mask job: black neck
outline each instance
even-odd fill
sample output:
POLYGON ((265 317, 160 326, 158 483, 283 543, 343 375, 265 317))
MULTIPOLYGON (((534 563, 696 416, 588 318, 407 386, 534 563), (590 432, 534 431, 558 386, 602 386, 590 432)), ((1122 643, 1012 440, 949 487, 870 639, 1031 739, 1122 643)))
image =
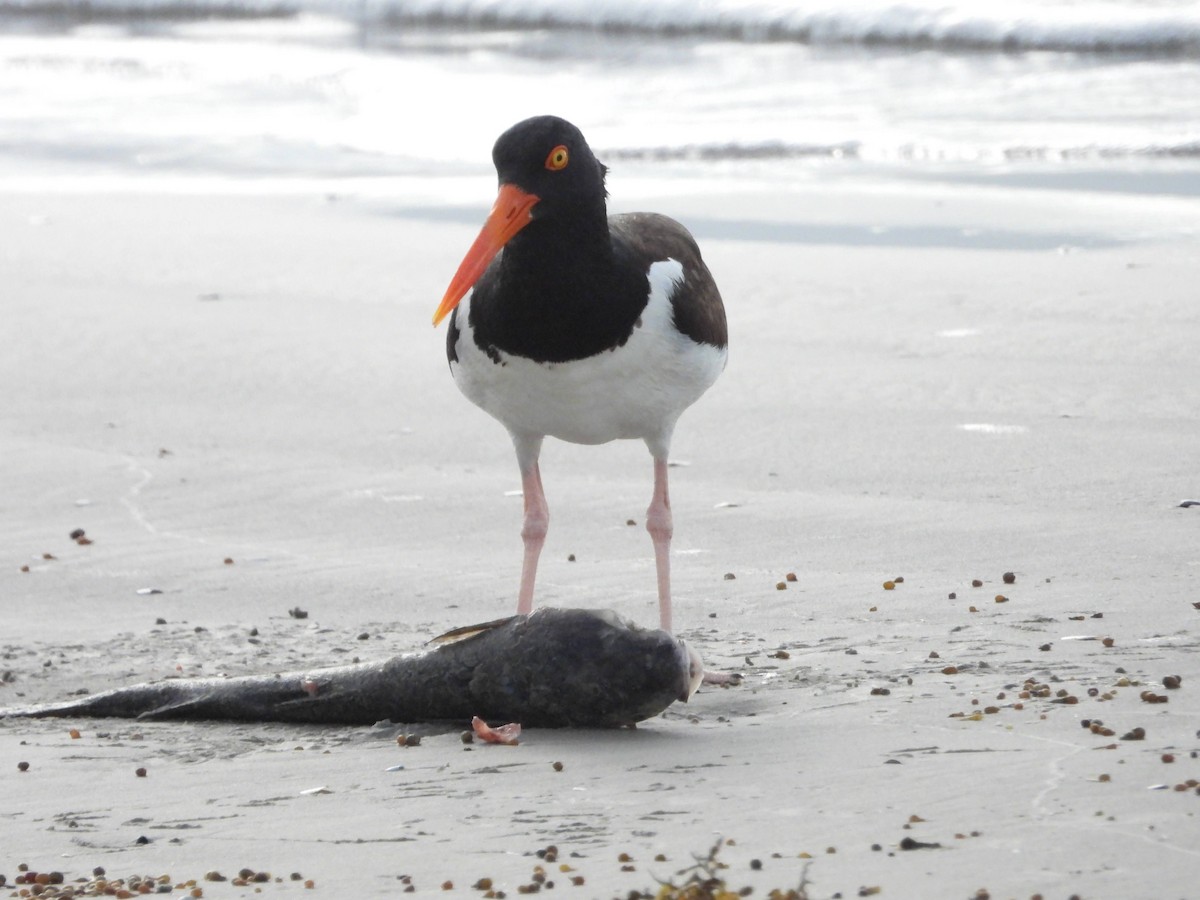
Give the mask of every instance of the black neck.
POLYGON ((561 362, 588 357, 623 343, 645 305, 648 291, 644 273, 629 272, 615 251, 602 205, 599 214, 580 215, 576 209, 571 216, 536 219, 513 238, 476 289, 471 301, 471 323, 477 344, 486 350, 490 347, 541 362, 561 362))

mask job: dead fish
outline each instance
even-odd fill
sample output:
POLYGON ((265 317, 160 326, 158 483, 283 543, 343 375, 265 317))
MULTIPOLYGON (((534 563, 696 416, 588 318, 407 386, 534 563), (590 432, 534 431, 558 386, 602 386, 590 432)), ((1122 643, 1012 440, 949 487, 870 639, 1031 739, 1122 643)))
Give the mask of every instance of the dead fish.
POLYGON ((400 722, 485 719, 518 722, 527 727, 624 727, 658 714, 676 700, 686 702, 701 681, 702 664, 692 648, 664 631, 643 629, 607 610, 542 608, 532 613, 452 630, 430 642, 437 646, 423 653, 393 657, 389 660, 268 676, 171 680, 120 688, 76 700, 0 712, 0 717, 112 717, 148 720, 207 719, 353 725, 368 725, 385 720, 400 722))

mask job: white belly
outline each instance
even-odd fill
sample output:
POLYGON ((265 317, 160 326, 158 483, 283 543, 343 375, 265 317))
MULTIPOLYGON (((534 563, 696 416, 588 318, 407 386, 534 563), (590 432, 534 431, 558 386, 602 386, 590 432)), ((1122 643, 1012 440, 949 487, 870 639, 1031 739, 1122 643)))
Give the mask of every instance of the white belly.
POLYGON ((641 438, 650 442, 668 441, 677 418, 713 384, 725 365, 726 349, 697 343, 675 330, 668 298, 683 270, 678 262, 669 260, 652 264, 648 276, 651 287, 649 302, 630 338, 622 345, 587 359, 561 363, 541 363, 499 352, 499 363, 478 348, 465 325, 469 317, 469 297, 460 304, 458 320, 462 328, 456 349, 458 360, 451 368, 457 385, 470 400, 503 423, 515 435, 545 435, 576 443, 593 444, 624 438, 641 438))

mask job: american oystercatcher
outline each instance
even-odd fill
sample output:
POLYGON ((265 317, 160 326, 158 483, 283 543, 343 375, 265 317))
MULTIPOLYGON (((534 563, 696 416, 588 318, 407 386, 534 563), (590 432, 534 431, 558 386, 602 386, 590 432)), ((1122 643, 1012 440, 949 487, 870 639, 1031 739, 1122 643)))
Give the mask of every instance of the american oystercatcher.
POLYGON ((561 118, 545 115, 520 122, 501 135, 492 149, 500 191, 482 230, 464 258, 432 320, 435 326, 452 311, 446 346, 451 372, 462 393, 508 428, 515 447, 524 493, 524 555, 517 613, 532 611, 536 568, 550 519, 537 460, 546 435, 581 444, 600 444, 616 439, 642 439, 653 457, 654 487, 646 521, 655 552, 661 628, 671 631, 669 548, 673 530, 668 488, 668 452, 677 418, 715 382, 727 360, 727 326, 720 294, 690 233, 673 219, 649 212, 607 216, 604 166, 595 157, 578 128, 561 118))

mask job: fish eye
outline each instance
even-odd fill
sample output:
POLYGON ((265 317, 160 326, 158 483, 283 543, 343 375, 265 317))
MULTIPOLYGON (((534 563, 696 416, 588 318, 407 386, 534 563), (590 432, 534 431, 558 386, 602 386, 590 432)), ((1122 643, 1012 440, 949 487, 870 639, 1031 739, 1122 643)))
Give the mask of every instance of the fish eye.
POLYGON ((566 146, 560 144, 550 151, 545 161, 545 169, 552 171, 560 171, 566 167, 569 161, 569 154, 566 146))

